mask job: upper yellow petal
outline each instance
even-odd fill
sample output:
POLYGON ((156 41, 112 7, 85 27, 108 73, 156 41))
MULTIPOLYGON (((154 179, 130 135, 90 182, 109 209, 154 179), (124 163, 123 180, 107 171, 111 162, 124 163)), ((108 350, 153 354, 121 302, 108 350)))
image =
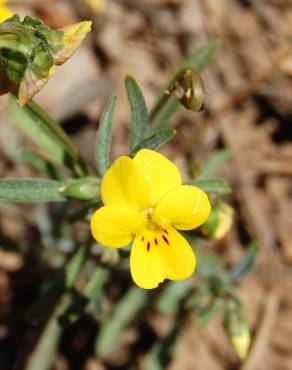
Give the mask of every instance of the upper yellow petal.
POLYGON ((130 267, 133 280, 140 287, 146 289, 156 288, 164 279, 181 280, 189 277, 193 272, 195 268, 196 262, 195 256, 192 249, 186 240, 172 227, 164 229, 159 229, 155 231, 144 229, 142 233, 135 237, 130 257, 130 267))
POLYGON ((196 187, 188 185, 183 185, 172 190, 165 195, 158 204, 155 209, 152 216, 154 221, 161 225, 171 225, 180 230, 191 230, 203 224, 209 216, 211 209, 210 203, 206 193, 196 187))
POLYGON ((128 207, 117 205, 108 205, 110 206, 105 206, 97 210, 93 215, 91 219, 91 231, 95 239, 101 244, 110 247, 122 247, 128 245, 133 240, 134 236, 140 229, 144 227, 146 220, 142 214, 128 207))
POLYGON ((134 162, 136 163, 143 175, 148 185, 150 194, 150 203, 149 207, 155 206, 160 200, 168 191, 181 185, 181 178, 180 173, 178 169, 175 164, 170 161, 165 157, 159 153, 148 149, 143 149, 138 152, 134 158, 134 162))
POLYGON ((101 195, 104 204, 116 204, 125 205, 133 208, 139 210, 149 207, 149 189, 134 161, 130 157, 122 156, 115 160, 111 167, 106 172, 103 178, 101 186, 101 195))
MULTIPOLYGON (((0 23, 11 17, 14 13, 7 7, 5 6, 0 6, 0 23)), ((5 3, 3 0, 1 3, 0 1, 0 5, 5 3)))

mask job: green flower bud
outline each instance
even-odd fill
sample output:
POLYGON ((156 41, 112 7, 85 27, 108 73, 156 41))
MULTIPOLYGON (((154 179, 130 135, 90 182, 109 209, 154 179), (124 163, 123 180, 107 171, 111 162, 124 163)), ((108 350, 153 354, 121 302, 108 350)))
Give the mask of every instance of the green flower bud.
POLYGON ((234 216, 234 209, 224 202, 221 202, 214 207, 213 206, 210 216, 201 228, 201 232, 206 236, 214 239, 219 240, 226 236, 226 235, 230 230, 233 224, 234 216))
POLYGON ((236 303, 230 300, 226 309, 224 319, 224 326, 233 347, 241 360, 243 360, 247 357, 249 350, 251 342, 251 338, 250 331, 245 318, 241 307, 236 303))
POLYGON ((18 15, 14 15, 0 24, 0 94, 4 94, 8 92, 15 92, 18 96, 19 104, 23 106, 43 87, 54 72, 54 65, 61 65, 69 58, 81 43, 91 27, 91 22, 82 22, 74 25, 68 26, 60 30, 51 30, 38 20, 27 15, 22 22, 18 15))
POLYGON ((59 190, 62 195, 72 198, 80 200, 89 200, 98 199, 99 195, 100 180, 98 178, 89 177, 73 180, 68 180, 59 190))
POLYGON ((193 111, 198 112, 202 110, 204 105, 204 86, 199 74, 194 68, 190 67, 181 70, 176 77, 174 82, 166 92, 167 95, 173 93, 184 107, 193 111))

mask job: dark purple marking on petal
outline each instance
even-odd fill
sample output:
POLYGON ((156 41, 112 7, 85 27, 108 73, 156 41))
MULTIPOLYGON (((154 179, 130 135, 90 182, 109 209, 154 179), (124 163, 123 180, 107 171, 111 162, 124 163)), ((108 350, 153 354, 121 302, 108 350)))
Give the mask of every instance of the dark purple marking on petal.
POLYGON ((169 234, 167 230, 165 229, 162 230, 168 235, 169 234))
POLYGON ((143 235, 141 239, 143 243, 144 240, 144 236, 143 235))
POLYGON ((162 236, 163 240, 169 245, 169 241, 163 234, 162 236))
POLYGON ((148 240, 147 245, 147 251, 151 250, 150 249, 150 242, 148 240))
POLYGON ((158 244, 157 238, 154 239, 155 245, 159 245, 158 244))

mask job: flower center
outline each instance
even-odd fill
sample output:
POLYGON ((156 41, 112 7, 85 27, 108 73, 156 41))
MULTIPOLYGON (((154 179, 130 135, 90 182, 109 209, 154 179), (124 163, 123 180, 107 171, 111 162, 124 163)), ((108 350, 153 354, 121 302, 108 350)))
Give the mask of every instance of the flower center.
POLYGON ((146 228, 151 231, 156 231, 160 229, 161 229, 157 222, 154 222, 152 218, 153 210, 155 209, 151 208, 148 208, 144 210, 147 220, 146 228))

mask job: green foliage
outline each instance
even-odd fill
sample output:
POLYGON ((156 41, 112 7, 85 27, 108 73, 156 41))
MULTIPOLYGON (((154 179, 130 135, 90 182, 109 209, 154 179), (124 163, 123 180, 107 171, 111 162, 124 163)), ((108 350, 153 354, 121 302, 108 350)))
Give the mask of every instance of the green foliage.
POLYGON ((134 321, 136 317, 146 306, 148 302, 148 292, 136 287, 131 287, 116 305, 115 309, 107 320, 103 322, 96 342, 96 355, 103 358, 107 357, 119 344, 124 330, 130 323, 134 321))
POLYGON ((52 180, 14 179, 4 179, 0 181, 0 201, 28 202, 53 202, 64 201, 65 199, 59 191, 62 184, 61 182, 52 180))
POLYGON ((169 282, 160 295, 157 300, 155 304, 155 308, 161 313, 166 314, 172 314, 178 311, 181 302, 187 295, 191 288, 192 284, 192 280, 184 280, 186 281, 173 282, 169 282))
POLYGON ((15 123, 34 143, 42 148, 55 160, 59 163, 69 168, 78 176, 86 175, 88 170, 80 153, 79 150, 67 135, 57 123, 33 101, 29 102, 25 107, 20 107, 15 97, 11 95, 10 106, 11 115, 15 123))
POLYGON ((191 185, 197 186, 198 187, 202 190, 208 193, 212 193, 221 195, 225 195, 231 193, 231 189, 228 183, 224 180, 217 178, 219 179, 198 179, 191 181, 191 185))
POLYGON ((100 298, 101 292, 109 276, 109 271, 106 267, 99 266, 87 284, 82 295, 78 296, 71 304, 66 310, 60 318, 60 322, 61 322, 63 326, 73 325, 84 313, 86 309, 90 302, 99 298, 100 298))
POLYGON ((227 161, 231 158, 231 155, 229 150, 225 149, 221 149, 221 150, 216 151, 211 157, 205 164, 201 171, 200 178, 204 179, 208 179, 213 177, 216 170, 227 161))
POLYGON ((112 139, 113 118, 114 110, 116 105, 117 97, 115 94, 110 100, 106 106, 102 114, 99 127, 97 134, 95 148, 95 157, 99 174, 102 177, 110 164, 110 154, 112 139))
POLYGON ((178 334, 178 322, 175 322, 165 337, 157 340, 151 349, 148 355, 146 360, 146 364, 144 370, 162 370, 166 369, 170 362, 173 356, 175 351, 178 334))
POLYGON ((257 243, 255 242, 251 242, 247 248, 247 250, 240 261, 239 262, 228 274, 228 278, 231 282, 235 281, 249 273, 255 262, 255 260, 259 251, 259 247, 257 243))
POLYGON ((71 289, 74 285, 77 277, 84 263, 88 257, 91 247, 91 243, 87 243, 87 244, 79 247, 77 251, 65 265, 61 270, 57 272, 55 276, 48 283, 38 299, 33 305, 27 315, 27 317, 32 323, 36 324, 40 322, 50 311, 62 296, 71 289))
POLYGON ((127 76, 125 80, 125 85, 131 109, 131 125, 130 148, 130 152, 145 138, 147 127, 148 129, 149 121, 148 112, 143 95, 137 83, 133 77, 127 76))
POLYGON ((141 149, 145 148, 152 149, 152 150, 156 149, 173 138, 176 134, 176 130, 168 128, 167 129, 163 129, 158 131, 152 135, 143 140, 132 150, 132 154, 134 154, 140 150, 141 149))

